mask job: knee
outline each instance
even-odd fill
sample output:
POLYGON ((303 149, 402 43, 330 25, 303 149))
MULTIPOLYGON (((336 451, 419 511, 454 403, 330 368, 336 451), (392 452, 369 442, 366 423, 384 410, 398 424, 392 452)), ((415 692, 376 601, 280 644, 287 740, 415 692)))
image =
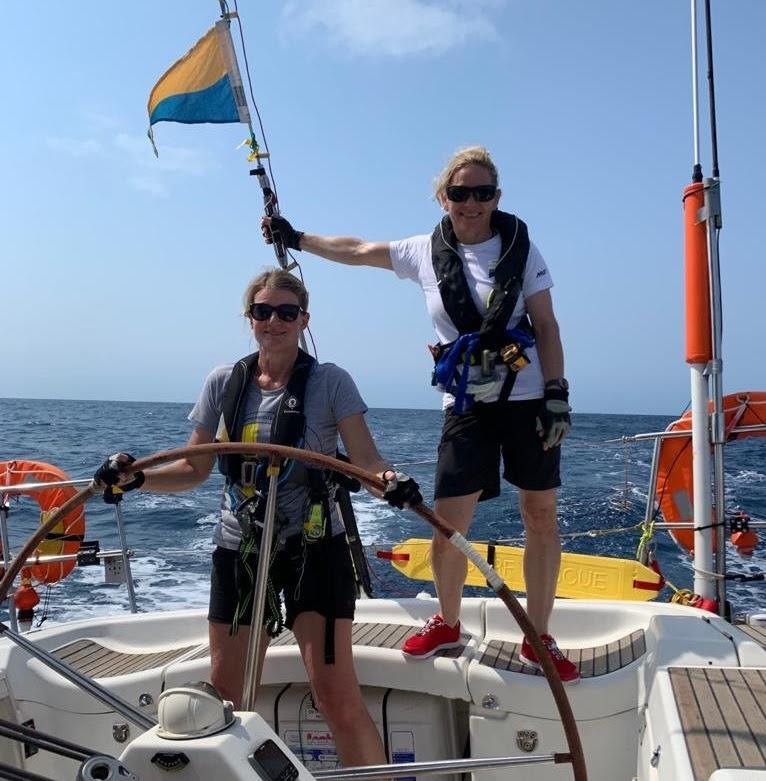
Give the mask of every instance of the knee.
POLYGON ((314 702, 319 711, 323 714, 334 734, 339 731, 352 732, 360 723, 360 716, 366 711, 361 696, 348 698, 348 692, 331 691, 319 689, 314 690, 314 702))
POLYGON ((552 498, 543 500, 521 501, 521 512, 527 533, 550 538, 558 536, 558 529, 555 494, 552 498))

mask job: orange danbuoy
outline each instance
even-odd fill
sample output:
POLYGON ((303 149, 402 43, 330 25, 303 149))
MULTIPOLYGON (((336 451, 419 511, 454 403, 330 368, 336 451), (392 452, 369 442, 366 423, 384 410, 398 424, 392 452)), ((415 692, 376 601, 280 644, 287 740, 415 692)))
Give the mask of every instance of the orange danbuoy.
POLYGON ((706 363, 712 359, 712 336, 706 223, 699 221, 699 212, 704 206, 704 184, 694 183, 685 187, 683 196, 685 233, 685 284, 686 306, 686 360, 689 364, 706 363))
MULTIPOLYGON (((691 429, 691 411, 667 426, 667 431, 689 431, 689 436, 661 439, 655 498, 658 502, 664 519, 669 522, 693 522, 693 483, 691 429)), ((723 407, 727 442, 752 436, 766 436, 766 431, 756 431, 739 434, 731 433, 736 427, 761 424, 766 420, 766 392, 747 392, 727 395, 723 399, 723 407)), ((745 555, 752 552, 759 540, 755 531, 736 531, 729 538, 737 550, 745 555)), ((694 546, 694 531, 689 528, 670 532, 675 541, 691 553, 694 546)), ((715 549, 715 534, 712 541, 715 549)))
POLYGON ((749 530, 745 531, 733 532, 730 538, 738 553, 742 556, 751 556, 758 542, 758 538, 756 532, 749 530))
POLYGON ((32 583, 31 574, 29 568, 23 568, 21 575, 21 582, 14 594, 14 604, 19 613, 31 613, 35 607, 39 604, 40 599, 32 583))
MULTIPOLYGON (((41 523, 55 510, 76 494, 76 489, 72 486, 61 486, 32 491, 24 491, 24 483, 59 482, 71 479, 64 471, 47 463, 22 460, 0 462, 0 491, 11 497, 21 495, 27 495, 35 499, 41 509, 41 523)), ((76 554, 79 550, 85 534, 85 516, 83 507, 79 507, 61 519, 38 546, 34 555, 49 555, 76 554)), ((68 575, 76 565, 76 560, 35 565, 29 568, 30 576, 34 581, 44 583, 55 583, 68 575)))

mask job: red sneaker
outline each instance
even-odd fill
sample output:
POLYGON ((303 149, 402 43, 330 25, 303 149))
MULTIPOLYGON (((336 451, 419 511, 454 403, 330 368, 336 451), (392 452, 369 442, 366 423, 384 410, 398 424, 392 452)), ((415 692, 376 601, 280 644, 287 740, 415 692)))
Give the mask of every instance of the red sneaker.
MULTIPOLYGON (((544 634, 539 637, 546 648, 563 683, 577 683, 580 679, 580 674, 577 666, 570 661, 562 652, 559 648, 554 638, 548 634, 544 634)), ((541 668, 536 653, 525 637, 519 654, 521 662, 539 669, 541 668)))
POLYGON ((401 649, 404 655, 420 659, 427 658, 439 651, 459 647, 463 645, 460 639, 460 622, 454 628, 447 625, 439 613, 428 619, 423 628, 405 641, 401 649))

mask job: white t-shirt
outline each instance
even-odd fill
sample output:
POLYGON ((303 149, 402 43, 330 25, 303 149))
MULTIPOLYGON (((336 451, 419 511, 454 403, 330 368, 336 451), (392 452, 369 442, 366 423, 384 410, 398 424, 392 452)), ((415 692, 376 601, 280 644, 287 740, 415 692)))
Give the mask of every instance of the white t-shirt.
MULTIPOLYGON (((446 312, 438 289, 432 260, 431 235, 427 234, 392 242, 388 246, 393 269, 399 278, 409 279, 419 284, 424 294, 427 308, 440 343, 449 343, 458 338, 459 333, 446 312)), ((493 286, 488 273, 497 263, 501 250, 501 240, 498 234, 485 241, 474 245, 458 244, 458 250, 471 294, 480 314, 484 314, 487 309, 486 303, 493 286)), ((554 286, 549 271, 541 253, 531 241, 521 292, 508 325, 512 329, 526 314, 526 298, 554 286)), ((536 348, 532 347, 525 351, 531 363, 519 372, 510 397, 513 401, 543 397, 544 385, 543 376, 536 348)), ((449 394, 445 394, 445 407, 454 402, 449 394)))

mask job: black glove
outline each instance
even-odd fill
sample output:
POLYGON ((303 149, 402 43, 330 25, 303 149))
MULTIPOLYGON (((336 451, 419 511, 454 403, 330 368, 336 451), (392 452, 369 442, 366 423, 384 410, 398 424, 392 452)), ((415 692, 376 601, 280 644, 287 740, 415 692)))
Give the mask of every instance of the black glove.
MULTIPOLYGON (((145 480, 144 473, 140 471, 133 474, 131 480, 119 486, 120 481, 124 475, 123 472, 124 468, 135 462, 136 459, 131 455, 127 453, 117 453, 108 457, 96 471, 93 477, 93 481, 98 485, 104 485, 111 488, 117 485, 122 492, 133 490, 141 487, 145 480)), ((108 491, 110 495, 114 492, 108 491)))
POLYGON ((383 495, 384 499, 391 505, 400 509, 404 508, 405 505, 410 506, 421 504, 423 499, 416 481, 404 473, 388 470, 383 473, 383 479, 386 485, 383 495), (391 475, 390 479, 386 475, 391 475))
POLYGON ((568 384, 565 379, 548 381, 545 387, 542 407, 536 422, 537 433, 543 439, 542 444, 544 451, 559 445, 571 428, 571 420, 570 416, 571 408, 568 403, 568 384))
POLYGON ((270 224, 262 223, 262 230, 265 241, 269 244, 273 243, 275 238, 279 239, 284 247, 300 251, 300 242, 303 232, 294 229, 287 219, 279 215, 275 215, 270 218, 270 224))

